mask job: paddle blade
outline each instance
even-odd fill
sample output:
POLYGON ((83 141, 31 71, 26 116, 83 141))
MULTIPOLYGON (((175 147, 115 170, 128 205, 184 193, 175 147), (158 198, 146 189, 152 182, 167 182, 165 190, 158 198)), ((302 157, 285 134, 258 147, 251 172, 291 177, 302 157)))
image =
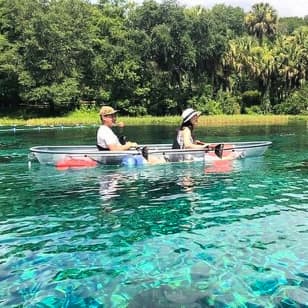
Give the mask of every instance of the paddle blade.
POLYGON ((127 140, 126 137, 127 136, 123 136, 123 135, 119 137, 119 141, 121 145, 125 145, 127 140))
POLYGON ((217 144, 219 145, 215 146, 215 150, 214 151, 217 157, 219 157, 221 159, 223 155, 224 144, 217 144))
POLYGON ((149 150, 147 146, 144 146, 141 151, 143 157, 147 160, 148 160, 149 153, 148 152, 149 150))

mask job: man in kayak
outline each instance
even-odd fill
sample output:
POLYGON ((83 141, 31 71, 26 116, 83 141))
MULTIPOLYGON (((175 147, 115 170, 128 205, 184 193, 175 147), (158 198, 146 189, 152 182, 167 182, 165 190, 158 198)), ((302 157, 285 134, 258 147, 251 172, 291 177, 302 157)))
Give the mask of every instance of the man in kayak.
POLYGON ((109 106, 103 106, 100 110, 99 114, 102 124, 99 128, 97 132, 97 148, 102 151, 104 150, 117 151, 123 151, 135 148, 141 150, 140 155, 136 155, 133 157, 125 157, 124 162, 122 163, 129 165, 135 164, 136 165, 140 165, 148 163, 151 164, 156 164, 165 162, 165 159, 161 158, 152 157, 148 155, 148 151, 147 147, 142 148, 144 149, 139 149, 138 144, 135 142, 126 141, 124 137, 122 141, 115 135, 111 128, 116 125, 116 118, 117 110, 116 110, 109 106))
POLYGON ((97 132, 97 146, 99 150, 122 151, 127 150, 138 147, 138 143, 128 141, 123 144, 122 145, 119 139, 112 130, 112 127, 116 125, 116 118, 117 110, 116 110, 109 106, 103 106, 99 113, 102 125, 99 128, 97 132))

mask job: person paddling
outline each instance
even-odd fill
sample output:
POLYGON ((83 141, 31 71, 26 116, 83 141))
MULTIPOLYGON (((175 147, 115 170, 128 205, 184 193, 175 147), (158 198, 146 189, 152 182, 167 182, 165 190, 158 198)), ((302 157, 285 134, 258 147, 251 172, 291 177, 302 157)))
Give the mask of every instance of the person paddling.
POLYGON ((201 114, 201 112, 196 111, 192 108, 188 108, 183 111, 182 116, 182 122, 180 127, 177 131, 177 133, 174 139, 173 145, 172 149, 208 149, 210 148, 210 144, 205 143, 195 139, 194 134, 193 136, 193 131, 198 122, 198 119, 201 114))
MULTIPOLYGON (((128 163, 133 164, 141 165, 146 163, 153 164, 157 164, 166 162, 164 158, 158 158, 149 156, 148 150, 147 146, 140 149, 137 143, 135 142, 126 141, 126 138, 119 139, 114 133, 111 128, 116 125, 116 114, 118 111, 109 106, 104 106, 100 109, 99 113, 102 124, 99 128, 97 132, 97 148, 101 151, 105 150, 116 151, 123 151, 131 149, 129 148, 134 148, 138 149, 141 153, 133 158, 134 162, 130 159, 128 163)), ((123 122, 119 125, 121 127, 123 127, 123 122)))
MULTIPOLYGON (((102 150, 119 151, 129 150, 131 148, 135 148, 139 145, 135 142, 126 141, 121 143, 119 139, 112 130, 112 126, 116 126, 116 116, 118 111, 109 106, 103 106, 100 110, 99 114, 102 124, 99 128, 97 132, 97 148, 102 151, 102 150)), ((118 126, 122 126, 124 124, 120 123, 122 124, 118 126)))

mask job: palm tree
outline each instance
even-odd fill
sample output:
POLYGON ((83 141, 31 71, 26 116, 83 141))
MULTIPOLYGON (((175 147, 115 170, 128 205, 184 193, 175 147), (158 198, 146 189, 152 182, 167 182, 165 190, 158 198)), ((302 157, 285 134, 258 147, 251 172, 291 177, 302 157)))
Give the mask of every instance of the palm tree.
POLYGON ((308 27, 306 27, 306 35, 305 32, 305 27, 300 29, 290 36, 282 36, 277 42, 274 49, 276 56, 275 55, 276 61, 278 77, 282 80, 283 87, 280 87, 283 92, 281 94, 285 97, 289 95, 294 88, 298 88, 304 83, 307 78, 308 52, 308 27))
POLYGON ((249 33, 255 36, 259 41, 260 45, 262 45, 263 39, 264 37, 273 38, 277 31, 277 24, 278 18, 276 10, 267 3, 258 3, 252 6, 252 10, 245 16, 245 24, 249 33))
POLYGON ((257 45, 254 39, 248 36, 244 36, 230 41, 229 42, 227 51, 225 52, 221 62, 222 69, 224 76, 224 81, 226 85, 226 90, 234 92, 240 89, 241 85, 246 78, 250 73, 251 70, 248 64, 248 60, 251 53, 251 49, 257 45))
MULTIPOLYGON (((271 108, 269 98, 271 87, 271 81, 273 78, 275 71, 275 61, 273 51, 271 46, 265 44, 261 47, 255 39, 248 37, 243 37, 229 42, 229 50, 224 55, 222 64, 226 71, 234 71, 240 82, 246 78, 248 78, 255 81, 261 94, 262 108, 265 112, 269 112, 271 108)), ((226 76, 224 78, 228 78, 229 84, 232 87, 232 75, 226 76)))

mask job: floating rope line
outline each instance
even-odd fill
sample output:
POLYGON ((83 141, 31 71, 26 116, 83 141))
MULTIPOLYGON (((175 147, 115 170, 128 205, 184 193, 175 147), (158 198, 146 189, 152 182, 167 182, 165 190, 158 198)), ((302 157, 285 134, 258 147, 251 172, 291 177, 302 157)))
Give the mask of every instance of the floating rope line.
POLYGON ((8 128, 0 129, 0 132, 14 132, 14 133, 18 131, 37 131, 46 130, 59 129, 61 130, 75 128, 83 128, 96 127, 99 125, 89 125, 91 126, 84 125, 66 126, 60 125, 62 126, 46 126, 40 127, 42 126, 35 127, 23 128, 14 126, 10 128, 8 128))

